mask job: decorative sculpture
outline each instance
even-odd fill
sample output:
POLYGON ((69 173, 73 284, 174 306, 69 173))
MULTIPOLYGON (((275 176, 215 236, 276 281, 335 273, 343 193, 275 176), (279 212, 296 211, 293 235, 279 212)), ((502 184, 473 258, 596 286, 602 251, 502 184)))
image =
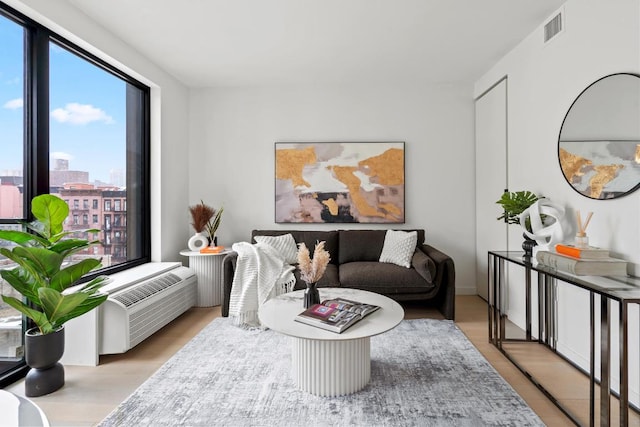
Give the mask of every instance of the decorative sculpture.
POLYGON ((564 233, 561 223, 565 212, 563 207, 556 203, 551 202, 549 199, 541 198, 534 203, 520 214, 520 224, 523 229, 524 234, 537 242, 538 250, 553 250, 556 244, 562 242, 564 238, 564 233), (526 224, 528 219, 532 232, 528 231, 526 224))

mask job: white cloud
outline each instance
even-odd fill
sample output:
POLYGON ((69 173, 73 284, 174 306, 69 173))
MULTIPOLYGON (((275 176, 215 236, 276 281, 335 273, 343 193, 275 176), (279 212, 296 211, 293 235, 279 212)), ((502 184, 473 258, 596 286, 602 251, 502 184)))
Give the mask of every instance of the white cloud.
POLYGON ((23 100, 22 98, 18 98, 6 102, 3 106, 4 108, 13 110, 15 109, 19 109, 23 107, 23 100))
POLYGON ((114 123, 113 118, 108 115, 104 111, 89 104, 68 103, 64 108, 56 108, 51 112, 51 116, 60 123, 81 124, 85 124, 98 121, 108 124, 114 123))

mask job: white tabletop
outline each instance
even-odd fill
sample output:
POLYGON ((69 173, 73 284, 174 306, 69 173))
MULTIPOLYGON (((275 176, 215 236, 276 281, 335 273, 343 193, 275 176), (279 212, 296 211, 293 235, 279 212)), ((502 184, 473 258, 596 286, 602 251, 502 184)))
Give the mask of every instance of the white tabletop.
POLYGON ((398 303, 391 299, 382 295, 366 291, 346 288, 318 288, 321 301, 333 298, 340 297, 356 301, 380 306, 382 308, 370 314, 340 334, 295 321, 295 316, 305 310, 303 304, 304 289, 281 295, 268 301, 259 308, 259 320, 267 327, 285 335, 307 339, 335 341, 359 339, 369 337, 383 333, 397 326, 404 319, 404 311, 398 303))
POLYGON ((190 256, 188 257, 197 256, 212 256, 226 255, 232 251, 226 247, 225 249, 218 253, 202 253, 199 251, 193 251, 186 249, 179 252, 181 256, 190 256))
POLYGON ((38 426, 49 427, 49 421, 44 413, 34 402, 27 398, 2 390, 0 390, 0 425, 5 426, 26 426, 33 427, 38 426))

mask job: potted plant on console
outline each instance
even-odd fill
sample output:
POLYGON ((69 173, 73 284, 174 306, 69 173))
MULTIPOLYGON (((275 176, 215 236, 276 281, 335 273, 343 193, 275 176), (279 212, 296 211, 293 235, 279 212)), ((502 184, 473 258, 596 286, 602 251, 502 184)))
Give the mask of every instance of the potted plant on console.
POLYGON ((2 295, 3 301, 33 321, 37 326, 26 331, 25 338, 25 361, 32 368, 25 378, 25 394, 30 397, 39 396, 55 391, 64 385, 64 367, 58 362, 64 351, 64 323, 93 309, 106 300, 107 296, 99 290, 110 280, 105 276, 99 276, 83 284, 78 283, 83 276, 101 266, 101 260, 89 257, 78 260, 70 260, 71 256, 100 242, 71 237, 76 233, 98 233, 98 229, 63 231, 63 224, 69 213, 68 205, 61 198, 46 194, 35 197, 32 201, 31 210, 35 220, 24 225, 29 232, 10 230, 0 230, 0 240, 16 244, 11 249, 0 247, 0 254, 17 264, 13 269, 0 270, 0 276, 14 289, 26 299, 28 303, 11 296, 2 295))
MULTIPOLYGON (((496 203, 501 205, 503 209, 503 214, 496 219, 503 220, 508 224, 516 224, 520 225, 520 215, 540 198, 535 193, 528 191, 521 191, 513 192, 505 191, 496 203)), ((525 257, 532 257, 533 247, 537 245, 536 241, 523 234, 524 240, 522 247, 525 252, 525 257)), ((532 231, 528 217, 525 223, 527 231, 532 231)))

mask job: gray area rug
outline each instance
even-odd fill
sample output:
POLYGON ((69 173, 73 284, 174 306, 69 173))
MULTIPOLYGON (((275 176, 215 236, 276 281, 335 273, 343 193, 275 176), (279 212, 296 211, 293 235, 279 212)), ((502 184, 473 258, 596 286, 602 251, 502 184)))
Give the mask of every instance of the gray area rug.
POLYGON ((272 331, 246 330, 233 326, 227 318, 216 318, 110 414, 100 426, 384 426, 531 426, 544 425, 538 417, 483 357, 453 322, 428 319, 406 320, 393 330, 371 339, 371 382, 361 391, 351 395, 332 398, 317 397, 296 389, 291 379, 291 346, 289 338, 272 331))

